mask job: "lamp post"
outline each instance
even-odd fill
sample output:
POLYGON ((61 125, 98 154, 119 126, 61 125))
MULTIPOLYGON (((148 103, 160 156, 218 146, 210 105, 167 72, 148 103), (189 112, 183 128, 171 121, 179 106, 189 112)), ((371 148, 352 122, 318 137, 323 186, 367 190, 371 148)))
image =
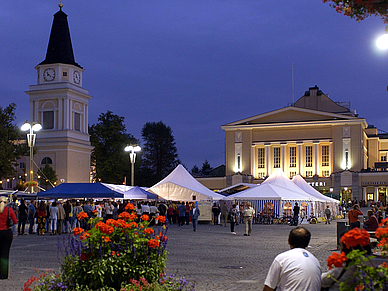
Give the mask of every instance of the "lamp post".
POLYGON ((385 34, 379 37, 376 42, 377 47, 384 50, 387 49, 388 49, 388 27, 386 27, 385 30, 385 34))
POLYGON ((140 146, 136 145, 128 145, 130 146, 126 146, 124 150, 129 153, 131 165, 131 186, 134 186, 134 166, 136 158, 136 152, 138 152, 141 150, 140 146))
MULTIPOLYGON (((42 127, 39 123, 35 122, 25 122, 21 127, 22 132, 23 131, 29 131, 29 133, 27 133, 27 137, 28 145, 30 149, 30 161, 29 163, 30 181, 33 181, 33 148, 35 144, 36 136, 36 134, 34 134, 34 131, 38 131, 43 128, 42 127)), ((31 185, 31 192, 32 194, 34 189, 31 185)))

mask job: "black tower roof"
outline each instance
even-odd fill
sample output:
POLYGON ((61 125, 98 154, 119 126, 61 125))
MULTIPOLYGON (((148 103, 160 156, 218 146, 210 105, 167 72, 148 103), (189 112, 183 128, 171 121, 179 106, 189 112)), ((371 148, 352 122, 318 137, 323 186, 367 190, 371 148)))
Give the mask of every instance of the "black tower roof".
POLYGON ((78 67, 83 68, 75 62, 72 46, 69 28, 68 26, 67 15, 62 11, 62 7, 60 5, 60 11, 54 14, 54 18, 51 30, 47 51, 45 60, 39 64, 47 64, 60 63, 74 65, 78 67))

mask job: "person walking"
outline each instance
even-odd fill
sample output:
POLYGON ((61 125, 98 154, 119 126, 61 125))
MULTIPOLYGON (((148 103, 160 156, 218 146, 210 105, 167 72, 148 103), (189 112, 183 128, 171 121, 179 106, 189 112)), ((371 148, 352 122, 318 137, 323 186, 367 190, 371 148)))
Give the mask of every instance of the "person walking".
POLYGON ((360 228, 360 221, 358 217, 359 215, 363 215, 363 212, 359 209, 359 205, 357 204, 356 203, 353 207, 353 209, 348 212, 348 216, 350 227, 350 229, 357 228, 355 227, 360 228))
POLYGON ((212 207, 213 219, 214 225, 218 225, 219 224, 218 219, 220 213, 220 209, 218 205, 215 202, 212 207))
POLYGON ((330 224, 331 215, 331 211, 329 205, 327 205, 327 208, 325 210, 326 221, 325 224, 330 224))
POLYGON ((237 222, 238 216, 238 211, 236 207, 236 204, 233 204, 231 209, 229 211, 229 215, 228 213, 230 223, 231 233, 231 234, 235 235, 236 233, 234 227, 235 229, 235 223, 237 222))
POLYGON ((57 203, 55 200, 51 205, 49 209, 50 214, 49 219, 50 217, 50 223, 49 227, 50 235, 55 235, 57 230, 58 211, 57 203))
POLYGON ((198 202, 195 202, 194 206, 193 207, 190 211, 190 215, 192 219, 193 229, 194 233, 197 229, 197 225, 200 214, 200 211, 198 207, 198 202))
POLYGON ((246 202, 245 207, 243 211, 244 220, 245 224, 245 232, 244 236, 250 236, 252 231, 252 227, 253 217, 255 215, 255 211, 251 206, 250 202, 246 202))
POLYGON ((32 234, 34 233, 33 230, 35 218, 35 214, 37 210, 36 211, 35 202, 36 201, 32 200, 29 205, 28 208, 28 212, 29 230, 28 234, 32 234))
POLYGON ((13 234, 12 229, 8 222, 11 217, 13 224, 17 223, 16 215, 11 207, 6 207, 7 201, 6 197, 2 196, 0 199, 0 279, 8 279, 9 267, 9 255, 10 249, 13 239, 13 234))
POLYGON ((25 227, 27 219, 28 209, 27 207, 24 199, 21 199, 21 203, 19 207, 19 216, 18 231, 18 235, 24 235, 25 233, 25 227))
POLYGON ((44 235, 46 226, 46 204, 43 200, 39 202, 37 217, 37 234, 40 235, 44 235))
POLYGON ((293 225, 296 226, 298 225, 299 215, 300 209, 297 202, 296 201, 293 209, 293 225))
POLYGON ((178 226, 183 226, 185 222, 186 206, 185 207, 184 202, 181 202, 181 203, 178 207, 179 214, 178 219, 178 226))
MULTIPOLYGON (((13 209, 14 212, 17 219, 18 221, 19 208, 16 202, 17 200, 17 199, 16 195, 13 195, 12 203, 11 201, 7 206, 13 209)), ((15 223, 12 227, 13 235, 16 236, 17 234, 17 224, 15 223)))
POLYGON ((60 235, 62 234, 63 228, 63 222, 65 218, 65 211, 62 205, 62 202, 58 201, 60 202, 57 202, 58 213, 57 214, 57 234, 60 235))
POLYGON ((227 220, 228 214, 229 210, 228 212, 228 206, 227 208, 226 202, 224 202, 221 208, 222 221, 220 225, 224 224, 225 228, 227 225, 227 220))
POLYGON ((291 291, 298 290, 319 291, 321 287, 321 271, 319 261, 310 252, 306 250, 311 238, 311 234, 305 227, 296 227, 290 231, 288 242, 291 249, 276 256, 268 272, 264 285, 263 291, 284 290, 291 291))

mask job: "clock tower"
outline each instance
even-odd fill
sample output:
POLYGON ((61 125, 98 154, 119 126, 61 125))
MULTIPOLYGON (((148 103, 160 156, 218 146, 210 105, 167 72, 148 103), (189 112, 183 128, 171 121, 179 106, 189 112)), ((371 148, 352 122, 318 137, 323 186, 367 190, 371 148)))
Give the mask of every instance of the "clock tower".
POLYGON ((34 161, 38 167, 43 167, 48 163, 56 172, 59 182, 73 183, 78 182, 90 182, 90 157, 92 148, 88 132, 88 101, 92 98, 87 90, 82 87, 84 69, 75 61, 66 14, 62 10, 62 4, 59 4, 60 10, 54 16, 45 60, 36 66, 37 74, 37 84, 30 86, 28 91, 30 107, 29 120, 39 122, 42 126, 42 130, 38 132, 36 142, 37 152, 34 156, 34 161))

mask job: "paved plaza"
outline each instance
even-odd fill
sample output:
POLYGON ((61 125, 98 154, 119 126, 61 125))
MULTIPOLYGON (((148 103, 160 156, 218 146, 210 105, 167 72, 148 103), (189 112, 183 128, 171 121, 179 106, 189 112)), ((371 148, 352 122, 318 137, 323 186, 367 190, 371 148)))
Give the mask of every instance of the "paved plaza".
MULTIPOLYGON (((251 236, 243 236, 245 225, 236 226, 237 235, 231 235, 229 227, 206 224, 199 224, 197 232, 193 232, 191 224, 180 227, 176 225, 170 225, 167 234, 169 239, 167 249, 169 253, 166 273, 175 273, 196 285, 195 291, 203 291, 262 290, 264 281, 269 267, 272 261, 277 254, 289 249, 287 242, 288 234, 292 227, 285 225, 267 225, 257 224, 253 225, 253 231, 251 236)), ((10 262, 10 275, 8 280, 0 280, 0 291, 22 290, 24 282, 33 275, 38 275, 35 268, 41 271, 48 269, 59 270, 59 261, 57 257, 57 247, 59 239, 65 239, 68 235, 52 236, 46 234, 42 236, 32 235, 16 236, 11 247, 10 262)), ((315 224, 303 224, 313 233, 309 249, 320 261, 322 270, 326 270, 326 259, 336 248, 336 224, 337 219, 327 226, 323 223, 315 224)))

